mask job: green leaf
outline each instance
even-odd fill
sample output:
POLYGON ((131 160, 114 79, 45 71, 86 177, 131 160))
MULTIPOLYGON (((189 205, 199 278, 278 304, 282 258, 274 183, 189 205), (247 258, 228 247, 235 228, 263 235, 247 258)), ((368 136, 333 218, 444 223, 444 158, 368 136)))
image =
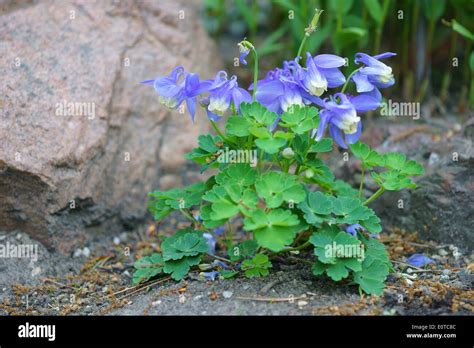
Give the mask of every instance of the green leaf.
POLYGON ((384 14, 381 6, 378 0, 364 0, 365 7, 371 16, 379 26, 382 22, 384 18, 384 14))
POLYGON ((220 273, 224 279, 228 279, 232 278, 238 274, 239 273, 238 271, 228 270, 221 270, 220 273))
POLYGON ((299 203, 305 199, 306 193, 303 187, 299 182, 297 176, 280 172, 269 172, 258 178, 255 184, 256 190, 259 196, 264 199, 268 208, 276 208, 280 206, 285 202, 299 203))
POLYGON ((250 134, 249 129, 250 126, 251 128, 252 123, 248 121, 249 120, 241 116, 230 116, 228 119, 226 126, 226 130, 227 134, 232 135, 239 137, 245 137, 249 135, 250 134))
POLYGON ((164 272, 171 275, 171 278, 178 281, 184 278, 188 273, 191 267, 199 264, 201 260, 201 254, 196 256, 184 257, 178 260, 171 260, 165 261, 164 268, 163 267, 164 272))
POLYGON ((293 105, 285 112, 281 115, 281 119, 279 123, 282 127, 286 128, 290 128, 294 133, 299 134, 304 134, 318 126, 319 122, 318 110, 314 107, 301 107, 297 105, 293 105))
POLYGON ((372 214, 365 220, 360 222, 361 225, 366 228, 369 232, 374 234, 379 233, 382 231, 381 221, 380 220, 375 214, 372 210, 372 214))
POLYGON ((133 275, 133 285, 144 282, 157 275, 163 272, 163 260, 162 255, 158 253, 151 254, 153 255, 143 257, 135 262, 134 267, 135 267, 135 271, 133 275))
POLYGON ((383 243, 373 238, 369 238, 368 240, 364 242, 365 246, 366 244, 365 259, 371 258, 377 260, 378 260, 390 267, 391 267, 391 264, 388 253, 383 243))
POLYGON ((416 184, 409 178, 401 174, 400 170, 392 170, 378 174, 373 172, 371 174, 374 179, 386 190, 391 191, 396 191, 401 190, 405 188, 416 188, 416 184))
POLYGON ((235 262, 243 259, 253 257, 258 249, 258 245, 256 241, 254 240, 247 240, 243 242, 228 248, 228 255, 231 261, 235 262))
POLYGON ((259 277, 263 276, 267 276, 269 273, 268 269, 272 267, 272 265, 268 258, 268 256, 263 254, 256 254, 253 258, 248 260, 244 260, 242 264, 242 268, 245 272, 244 273, 247 278, 259 277))
POLYGON ((329 5, 333 11, 337 13, 344 14, 348 13, 351 8, 353 4, 353 0, 330 0, 329 5))
POLYGON ((201 197, 207 186, 203 183, 197 183, 181 189, 174 188, 168 191, 154 191, 149 193, 150 199, 148 203, 148 208, 158 222, 174 210, 188 208, 201 204, 201 197))
POLYGON ((405 175, 412 176, 418 176, 423 175, 424 171, 424 169, 422 165, 413 160, 410 160, 406 162, 401 170, 401 173, 405 175))
POLYGON ((230 165, 224 170, 215 177, 217 183, 221 185, 228 184, 236 184, 241 186, 246 187, 250 186, 254 184, 257 176, 257 172, 248 164, 240 163, 230 165))
POLYGON ((428 20, 432 21, 437 21, 441 16, 444 12, 446 3, 445 0, 421 0, 421 3, 422 11, 428 20))
POLYGON ((193 149, 191 152, 186 154, 185 158, 193 161, 204 166, 201 167, 201 172, 205 171, 209 166, 215 163, 224 144, 220 136, 214 136, 207 134, 209 135, 200 135, 198 138, 198 147, 193 149))
POLYGON ((190 228, 177 231, 173 236, 167 238, 162 242, 161 246, 163 253, 163 257, 164 261, 174 260, 178 260, 185 257, 190 256, 195 256, 199 254, 207 252, 208 246, 205 238, 201 234, 200 232, 194 231, 190 228))
POLYGON ((462 25, 457 21, 454 19, 451 21, 453 30, 455 31, 464 37, 472 41, 474 41, 474 33, 473 33, 468 29, 462 25))
POLYGON ((385 164, 385 158, 376 151, 371 149, 368 145, 360 142, 356 142, 356 143, 349 146, 354 156, 363 162, 365 166, 369 168, 373 167, 384 166, 385 164))
POLYGON ((328 152, 332 151, 333 145, 333 140, 330 138, 324 138, 312 145, 309 151, 311 153, 319 153, 328 152))
POLYGON ((386 264, 379 260, 371 258, 366 258, 362 264, 362 270, 354 274, 354 279, 355 283, 359 284, 360 288, 365 292, 369 294, 380 295, 383 293, 384 285, 385 280, 389 272, 389 268, 386 264))
POLYGON ((269 154, 274 154, 278 152, 286 143, 287 142, 285 139, 281 138, 270 138, 266 139, 256 139, 255 142, 256 146, 269 154))
POLYGON ((267 127, 272 125, 276 120, 278 116, 277 114, 266 109, 264 106, 257 102, 251 103, 242 103, 240 106, 240 111, 242 116, 250 120, 254 125, 267 127))
POLYGON ((362 267, 361 264, 363 257, 363 246, 359 240, 347 233, 339 230, 335 225, 325 225, 322 229, 313 233, 309 240, 315 247, 314 252, 317 257, 317 262, 313 265, 312 274, 319 275, 325 271, 327 275, 336 281, 346 278, 349 274, 349 269, 353 271, 361 271, 362 267))
POLYGON ((389 152, 384 154, 385 162, 385 166, 391 169, 395 169, 400 170, 404 167, 406 160, 406 156, 400 153, 394 152, 389 152))
POLYGON ((318 226, 324 222, 328 222, 334 220, 329 216, 332 212, 332 203, 333 201, 330 196, 324 194, 320 192, 309 192, 305 201, 304 201, 298 205, 298 208, 303 211, 305 220, 310 224, 318 226))
POLYGON ((297 216, 292 214, 290 211, 281 209, 271 210, 266 214, 264 210, 258 209, 249 213, 250 215, 244 218, 244 229, 247 231, 253 231, 254 233, 255 239, 260 246, 267 248, 273 251, 280 251, 286 246, 292 243, 297 232, 301 231, 305 227, 300 222, 297 216))

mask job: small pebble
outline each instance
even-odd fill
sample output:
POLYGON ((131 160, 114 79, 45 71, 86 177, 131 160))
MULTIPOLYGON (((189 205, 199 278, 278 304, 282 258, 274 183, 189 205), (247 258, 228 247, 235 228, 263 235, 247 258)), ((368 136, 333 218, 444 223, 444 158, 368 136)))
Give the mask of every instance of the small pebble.
POLYGON ((180 295, 179 298, 179 303, 180 303, 182 304, 186 302, 186 297, 184 295, 180 295))
POLYGON ((300 307, 306 306, 308 303, 309 302, 301 300, 297 302, 297 305, 300 307))
POLYGON ((119 237, 114 237, 113 240, 113 244, 118 245, 119 245, 121 241, 119 237))
POLYGON ((447 256, 448 254, 448 252, 446 250, 442 249, 441 248, 438 252, 439 255, 443 256, 447 256))
POLYGON ((448 269, 445 269, 442 271, 443 275, 449 275, 453 272, 452 271, 448 269))
POLYGON ((40 267, 37 267, 33 268, 33 269, 31 273, 32 276, 34 277, 38 275, 42 272, 42 269, 40 267))
POLYGON ((204 297, 202 295, 198 295, 194 297, 194 300, 199 300, 204 297))
POLYGON ((224 291, 223 293, 223 297, 226 298, 231 298, 233 294, 233 292, 231 291, 224 291))
POLYGON ((73 255, 73 257, 77 258, 78 257, 82 256, 82 249, 76 249, 73 255))
POLYGON ((83 247, 82 254, 83 256, 88 257, 90 256, 90 249, 86 247, 84 249, 83 247))
POLYGON ((162 301, 160 300, 156 300, 158 301, 153 301, 152 304, 153 307, 158 305, 162 303, 162 301))

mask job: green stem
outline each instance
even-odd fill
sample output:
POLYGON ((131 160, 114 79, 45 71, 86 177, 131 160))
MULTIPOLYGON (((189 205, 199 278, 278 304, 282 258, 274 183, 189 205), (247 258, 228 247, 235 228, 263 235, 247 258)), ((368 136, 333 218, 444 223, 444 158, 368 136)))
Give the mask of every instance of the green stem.
POLYGON ((306 241, 306 242, 297 247, 288 248, 277 252, 274 252, 268 255, 271 257, 280 254, 292 251, 295 251, 303 249, 311 245, 312 244, 308 241, 306 241))
POLYGON ((348 77, 341 91, 341 93, 344 93, 350 81, 350 80, 355 73, 361 69, 362 68, 357 68, 359 69, 354 70, 348 77))
POLYGON ((305 43, 307 39, 308 35, 306 34, 305 34, 303 39, 300 45, 296 56, 298 60, 298 57, 300 57, 305 43))
POLYGON ((191 216, 191 214, 184 209, 179 209, 182 214, 194 224, 198 223, 198 221, 191 216))
POLYGON ((364 180, 365 168, 364 163, 362 163, 361 181, 360 184, 358 197, 360 197, 358 198, 362 197, 362 192, 364 180))
POLYGON ((228 245, 231 247, 233 244, 233 238, 232 225, 230 219, 228 222, 228 229, 229 227, 228 236, 228 245))
POLYGON ((254 61, 254 74, 253 93, 253 99, 255 102, 256 98, 257 85, 258 75, 258 56, 257 52, 255 48, 252 48, 252 52, 253 50, 255 60, 254 61))
POLYGON ((225 136, 223 134, 220 130, 216 124, 213 120, 210 120, 210 122, 213 128, 216 132, 224 141, 229 142, 228 138, 225 136))
POLYGON ((380 196, 385 190, 383 187, 380 187, 375 193, 364 202, 361 204, 366 205, 368 205, 369 204, 380 196))

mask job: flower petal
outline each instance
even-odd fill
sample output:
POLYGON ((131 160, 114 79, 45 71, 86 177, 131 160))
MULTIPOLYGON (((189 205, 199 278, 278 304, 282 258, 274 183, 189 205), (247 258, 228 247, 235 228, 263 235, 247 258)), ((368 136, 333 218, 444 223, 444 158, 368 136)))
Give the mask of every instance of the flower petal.
POLYGON ((328 83, 328 87, 330 88, 334 88, 338 87, 342 85, 346 82, 346 79, 344 75, 339 69, 335 68, 326 69, 320 68, 320 72, 325 76, 328 83))
POLYGON ((314 62, 317 66, 318 68, 322 68, 326 69, 331 68, 337 68, 342 66, 345 65, 346 61, 344 58, 335 55, 329 54, 322 54, 314 57, 314 62))
POLYGON ((329 129, 330 135, 339 146, 345 149, 347 149, 347 146, 344 141, 341 130, 335 125, 334 124, 330 124, 329 129))
POLYGON ((369 81, 366 74, 363 73, 359 71, 352 76, 352 80, 354 81, 356 85, 356 89, 358 93, 368 92, 373 91, 374 87, 369 81))

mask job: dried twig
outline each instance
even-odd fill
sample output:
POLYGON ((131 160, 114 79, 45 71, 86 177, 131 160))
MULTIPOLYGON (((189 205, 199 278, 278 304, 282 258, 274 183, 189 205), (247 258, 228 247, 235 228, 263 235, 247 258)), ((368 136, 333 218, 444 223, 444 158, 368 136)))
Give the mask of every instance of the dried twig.
POLYGON ((291 302, 293 301, 302 299, 307 298, 306 293, 302 295, 297 297, 288 297, 284 298, 274 297, 236 297, 236 299, 241 300, 259 301, 264 302, 291 302))

